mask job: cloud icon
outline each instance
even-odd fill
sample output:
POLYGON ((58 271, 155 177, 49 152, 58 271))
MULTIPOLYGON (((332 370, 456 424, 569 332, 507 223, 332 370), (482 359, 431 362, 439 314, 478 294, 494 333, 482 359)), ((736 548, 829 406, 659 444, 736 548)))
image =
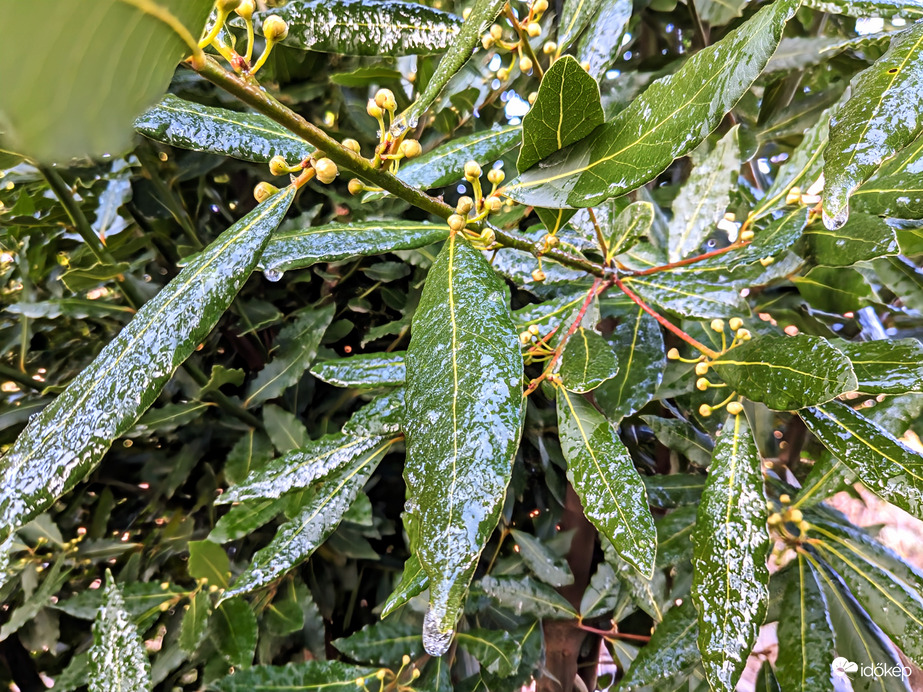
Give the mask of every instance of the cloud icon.
POLYGON ((843 657, 836 657, 832 663, 832 671, 834 675, 841 677, 846 677, 848 673, 854 673, 858 671, 858 665, 854 662, 852 662, 843 657))

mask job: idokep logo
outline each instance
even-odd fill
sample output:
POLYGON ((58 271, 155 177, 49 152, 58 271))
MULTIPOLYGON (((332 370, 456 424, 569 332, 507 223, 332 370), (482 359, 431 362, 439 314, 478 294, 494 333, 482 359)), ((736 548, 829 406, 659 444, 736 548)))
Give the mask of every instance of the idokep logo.
POLYGON ((856 663, 849 661, 843 657, 836 657, 832 663, 832 671, 835 677, 847 678, 847 673, 854 673, 858 671, 858 666, 856 663))
POLYGON ((910 666, 890 665, 878 663, 874 664, 865 664, 861 666, 854 662, 850 661, 844 657, 836 657, 832 663, 832 672, 834 677, 845 678, 850 678, 852 674, 858 673, 861 677, 878 678, 894 677, 905 679, 910 678, 910 666))

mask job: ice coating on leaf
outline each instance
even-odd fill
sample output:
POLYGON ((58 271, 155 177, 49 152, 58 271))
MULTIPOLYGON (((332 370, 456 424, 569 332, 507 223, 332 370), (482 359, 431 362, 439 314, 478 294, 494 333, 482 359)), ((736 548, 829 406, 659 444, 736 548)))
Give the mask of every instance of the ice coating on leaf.
POLYGON ((150 666, 137 629, 125 606, 121 592, 108 570, 104 594, 105 600, 96 617, 93 628, 93 645, 90 650, 90 662, 88 680, 90 692, 111 692, 115 690, 130 690, 134 692, 146 692, 152 689, 150 666))
POLYGON ((177 368, 205 338, 252 271, 269 235, 283 219, 295 192, 291 186, 270 198, 226 231, 190 262, 181 273, 141 308, 130 323, 64 391, 38 415, 34 417, 0 461, 0 535, 4 536, 47 509, 56 499, 75 486, 102 458, 114 440, 129 430, 151 404, 177 368))
POLYGON ((428 607, 424 617, 422 636, 423 645, 426 652, 431 656, 441 656, 447 652, 450 646, 454 633, 454 629, 449 629, 445 631, 440 629, 438 616, 432 607, 428 607))
POLYGON ((732 692, 743 669, 763 620, 769 595, 767 557, 770 545, 760 457, 745 415, 728 416, 715 447, 706 485, 698 511, 693 540, 694 545, 692 598, 698 613, 699 632, 698 643, 707 676, 713 690, 732 692))
POLYGON ((405 380, 404 351, 396 351, 389 353, 367 353, 332 359, 316 363, 311 369, 312 374, 330 384, 341 387, 356 387, 360 388, 403 385, 405 380))
POLYGON ((923 16, 923 3, 918 0, 805 0, 803 5, 817 11, 859 18, 872 17, 878 17, 918 19, 923 16))

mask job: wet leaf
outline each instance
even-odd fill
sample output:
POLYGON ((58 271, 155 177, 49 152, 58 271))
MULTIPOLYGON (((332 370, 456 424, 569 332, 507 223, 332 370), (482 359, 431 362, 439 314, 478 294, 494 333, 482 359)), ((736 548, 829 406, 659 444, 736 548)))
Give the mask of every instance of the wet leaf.
POLYGON ((803 232, 808 241, 811 253, 815 261, 822 266, 843 267, 889 255, 897 255, 900 251, 894 229, 883 220, 875 216, 857 213, 850 216, 849 220, 842 228, 832 231, 818 225, 813 225, 803 232))
MULTIPOLYGON (((193 52, 188 43, 165 22, 140 6, 119 0, 99 0, 90 13, 82 0, 46 0, 36 3, 17 3, 6 8, 0 40, 0 63, 8 65, 23 63, 22 55, 52 55, 68 57, 61 60, 33 59, 16 70, 6 71, 0 102, 0 130, 4 130, 4 144, 14 151, 45 161, 61 161, 88 155, 118 154, 131 146, 132 120, 165 93, 179 61, 193 52), (42 28, 38 33, 23 29, 35 26, 38 17, 42 28)), ((194 41, 199 35, 213 6, 212 0, 158 0, 156 7, 172 15, 188 32, 188 41, 194 41)))
POLYGON ((93 644, 90 650, 90 660, 88 680, 90 692, 109 692, 113 690, 150 691, 152 687, 150 666, 138 631, 125 609, 120 590, 107 569, 103 604, 96 616, 93 628, 93 644))
POLYGON ((520 615, 524 613, 539 619, 567 619, 576 618, 578 614, 572 605, 555 590, 528 577, 500 577, 486 576, 480 580, 479 585, 484 591, 501 605, 520 615))
POLYGON ((603 0, 599 11, 586 31, 582 34, 576 48, 576 56, 579 63, 588 67, 587 72, 595 79, 600 79, 618 55, 625 31, 632 14, 632 4, 630 0, 603 0))
POLYGON ((557 555, 539 539, 527 533, 513 529, 511 533, 516 543, 519 555, 535 576, 545 583, 555 587, 559 587, 574 583, 574 577, 565 559, 557 555))
POLYGON ((208 540, 221 544, 240 539, 260 527, 264 525, 283 512, 285 505, 285 499, 274 499, 270 498, 247 501, 232 507, 229 512, 219 519, 208 536, 208 540))
POLYGON ((698 514, 693 539, 694 546, 692 599, 698 613, 699 630, 698 643, 706 673, 712 689, 733 692, 756 638, 767 606, 769 574, 766 562, 771 543, 766 525, 766 504, 760 458, 746 415, 728 416, 716 445, 698 514))
POLYGON ((818 11, 860 18, 885 16, 890 17, 904 17, 912 19, 916 19, 923 16, 923 8, 917 0, 807 0, 804 5, 818 11))
POLYGON ((607 261, 624 252, 630 250, 643 237, 649 233, 655 217, 653 205, 645 200, 629 204, 612 222, 607 241, 607 261))
MULTIPOLYGON (((658 441, 666 446, 683 454, 690 461, 703 468, 709 465, 713 452, 714 444, 711 437, 697 429, 691 422, 677 419, 668 419, 644 415, 643 419, 647 422, 658 441)), ((667 476, 662 479, 666 481, 678 477, 672 476, 667 476)))
MULTIPOLYGON (((254 14, 254 25, 259 32, 263 21, 269 15, 281 16, 289 26, 288 36, 283 40, 283 44, 307 50, 358 56, 396 56, 439 53, 450 47, 458 39, 462 21, 458 16, 420 4, 390 0, 294 0, 285 6, 254 14)), ((234 20, 234 24, 242 25, 242 20, 234 20)))
POLYGON ((189 542, 189 559, 187 569, 190 576, 197 580, 206 579, 209 585, 214 585, 221 589, 227 588, 230 574, 230 565, 228 556, 224 549, 218 544, 208 540, 189 542))
POLYGON ((341 387, 371 388, 385 386, 399 386, 404 384, 405 378, 404 351, 397 351, 389 353, 372 353, 358 354, 342 358, 328 360, 315 364, 311 369, 311 373, 325 382, 341 387))
POLYGON ((260 260, 260 265, 264 270, 278 272, 309 267, 319 262, 330 262, 350 257, 382 254, 396 250, 414 249, 444 240, 449 232, 445 225, 425 222, 397 220, 347 223, 339 223, 322 226, 284 231, 274 234, 260 260))
MULTIPOLYGON (((0 629, 0 642, 7 640, 10 636, 18 632, 42 613, 46 607, 55 605, 55 595, 66 582, 71 570, 63 571, 64 561, 60 559, 55 561, 38 587, 24 598, 23 602, 14 609, 0 629)), ((86 619, 93 619, 98 611, 97 607, 86 619)), ((11 546, 9 542, 4 548, 8 556, 11 546)), ((8 564, 3 566, 4 573, 9 569, 8 564)), ((100 598, 100 606, 104 599, 100 598)))
POLYGON ((200 591, 189 599, 188 607, 183 616, 180 630, 179 643, 182 650, 191 655, 196 651, 205 638, 208 627, 208 621, 211 614, 211 599, 207 592, 200 591))
POLYGON ((856 189, 871 177, 882 163, 911 142, 923 130, 923 107, 921 103, 923 64, 923 25, 915 24, 893 38, 887 52, 869 68, 854 78, 851 83, 852 95, 831 121, 829 143, 825 152, 824 172, 825 176, 823 204, 824 224, 831 229, 840 228, 849 216, 849 198, 856 189))
POLYGON ((405 358, 407 374, 405 423, 407 458, 404 474, 407 485, 408 512, 414 515, 411 546, 430 578, 431 606, 440 632, 453 629, 462 600, 482 550, 497 523, 519 441, 523 419, 522 377, 523 369, 520 347, 506 300, 503 285, 482 254, 462 238, 452 234, 431 268, 413 322, 411 341, 405 358))
MULTIPOLYGON (((599 98, 599 87, 595 79, 588 74, 572 56, 565 56, 553 63, 542 79, 535 102, 522 121, 522 144, 517 163, 518 171, 524 171, 551 154, 585 137, 604 121, 604 117, 599 98)), ((591 1, 581 1, 581 5, 590 5, 591 1)))
POLYGON ((785 22, 795 11, 796 3, 791 0, 777 0, 717 43, 695 54, 675 73, 654 82, 639 98, 588 137, 553 155, 506 187, 507 194, 521 203, 547 207, 586 207, 628 192, 653 179, 676 158, 687 153, 704 139, 749 88, 777 46, 785 22))
POLYGON ((806 335, 791 337, 764 336, 741 344, 711 363, 714 370, 732 388, 745 397, 763 403, 773 410, 792 410, 826 402, 841 394, 856 389, 857 380, 848 359, 825 339, 806 335))
POLYGON ((558 25, 557 42, 560 51, 563 51, 573 43, 592 20, 594 16, 603 4, 603 0, 565 0, 558 25))
POLYGON ((370 692, 380 692, 382 683, 375 677, 376 669, 355 666, 336 661, 322 661, 314 660, 302 663, 293 663, 283 666, 273 666, 263 665, 236 672, 212 684, 210 688, 217 692, 251 692, 258 690, 265 692, 283 692, 295 689, 306 692, 316 691, 329 692, 353 692, 358 689, 356 681, 361 678, 370 692))
POLYGON ((621 557, 636 567, 642 576, 651 578, 656 554, 656 533, 648 505, 645 487, 616 431, 604 417, 586 400, 563 389, 558 389, 558 422, 562 451, 568 463, 568 477, 581 500, 586 516, 608 539, 621 557))
POLYGON ((643 477, 650 505, 659 509, 668 509, 698 504, 705 485, 706 477, 702 475, 681 474, 662 476, 647 476, 643 477))
POLYGON ((114 440, 129 430, 155 399, 174 371, 205 338, 249 275, 269 236, 282 219, 295 193, 292 186, 267 200, 225 232, 197 256, 157 296, 144 305, 130 323, 71 384, 28 425, 0 462, 0 535, 4 535, 42 512, 64 493, 71 489, 97 465, 114 440))
POLYGON ((899 218, 914 219, 923 218, 923 186, 920 176, 923 171, 923 135, 920 135, 890 159, 884 162, 875 174, 855 191, 851 200, 852 207, 856 210, 878 215, 885 215, 899 218))
POLYGON ((345 434, 358 437, 380 435, 391 436, 400 433, 404 418, 404 388, 397 388, 377 397, 357 411, 353 415, 342 428, 345 434))
POLYGON ((224 473, 227 480, 232 485, 240 483, 251 472, 264 465, 273 455, 272 445, 265 433, 251 429, 238 439, 228 454, 224 467, 224 473))
POLYGON ((682 604, 671 609, 654 631, 650 641, 643 646, 622 680, 619 689, 630 690, 649 685, 655 685, 667 680, 678 672, 689 670, 701 660, 697 645, 698 625, 696 611, 691 600, 686 599, 682 604))
POLYGON ((656 568, 663 568, 679 564, 692 558, 692 545, 691 538, 695 525, 697 509, 695 506, 685 506, 677 509, 657 519, 656 526, 658 540, 656 568))
POLYGON ((812 308, 836 314, 841 314, 858 311, 870 303, 874 298, 871 288, 862 273, 848 267, 837 268, 820 266, 812 269, 804 275, 792 277, 792 281, 797 287, 800 294, 812 308))
POLYGON ((419 627, 412 624, 392 620, 387 622, 378 622, 367 626, 347 637, 334 640, 333 646, 351 659, 356 661, 386 666, 402 660, 403 655, 408 655, 413 659, 418 658, 423 653, 422 638, 419 627))
POLYGON ((570 337, 562 354, 559 374, 566 389, 572 392, 585 393, 597 388, 604 382, 616 376, 618 372, 618 364, 615 353, 603 337, 596 332, 581 327, 570 337))
POLYGON ((416 556, 411 555, 404 564, 403 570, 400 581, 383 606, 381 616, 383 620, 398 608, 405 604, 412 598, 420 594, 427 588, 429 579, 416 556))
POLYGON ((313 147, 266 116, 258 114, 237 112, 222 108, 206 106, 168 94, 134 121, 135 130, 154 140, 174 147, 232 157, 246 161, 267 162, 274 156, 280 155, 292 164, 300 162, 313 151, 313 147))
POLYGON ((465 632, 459 632, 456 636, 459 645, 478 660, 485 669, 490 673, 504 677, 508 677, 517 671, 520 663, 520 651, 518 643, 511 633, 504 630, 490 630, 482 628, 474 628, 465 632))
MULTIPOLYGON (((610 613, 614 613, 618 608, 620 604, 627 600, 621 588, 621 583, 612 566, 602 561, 598 567, 582 597, 580 605, 580 614, 584 621, 610 613)), ((617 615, 614 619, 618 621, 617 615)))
POLYGON ((830 402, 826 405, 805 409, 799 413, 811 432, 842 462, 852 470, 869 490, 885 500, 918 517, 923 517, 923 458, 885 430, 845 404, 838 402, 830 402))
POLYGON ((909 338, 897 340, 886 340, 867 342, 853 342, 837 341, 833 344, 848 357, 856 374, 858 382, 856 390, 867 394, 900 394, 908 392, 923 392, 923 345, 916 339, 909 338))
POLYGON ((873 261, 872 265, 881 282, 890 290, 900 297, 902 302, 907 306, 918 311, 923 311, 923 272, 913 263, 906 258, 901 256, 883 258, 873 261))
MULTIPOLYGON (((137 622, 142 621, 151 613, 159 613, 164 603, 177 600, 177 595, 184 592, 183 588, 172 585, 162 588, 161 583, 137 582, 126 582, 120 589, 123 607, 131 618, 137 622)), ((104 606, 107 595, 106 589, 87 589, 70 598, 58 602, 53 607, 75 618, 92 621, 104 606)))
POLYGON ((772 664, 767 660, 764 661, 757 674, 755 692, 783 692, 773 671, 772 664))
POLYGON ((249 604, 241 598, 227 598, 218 605, 211 619, 211 640, 230 666, 242 669, 251 667, 257 641, 258 631, 257 620, 249 604))
POLYGON ((629 277, 622 280, 624 284, 648 302, 683 317, 705 319, 720 317, 729 317, 741 314, 743 310, 739 290, 726 282, 722 283, 703 278, 698 272, 662 272, 647 276, 629 277))

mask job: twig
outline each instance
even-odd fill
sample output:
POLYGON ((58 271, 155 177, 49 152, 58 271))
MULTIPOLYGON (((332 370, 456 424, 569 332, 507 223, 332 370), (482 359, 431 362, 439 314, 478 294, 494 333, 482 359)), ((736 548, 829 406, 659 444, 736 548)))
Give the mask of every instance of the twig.
POLYGON ((645 276, 697 263, 745 246, 749 243, 743 242, 739 242, 728 246, 692 257, 639 271, 630 272, 627 276, 645 276))
POLYGON ((649 642, 652 637, 644 635, 638 635, 627 633, 622 633, 615 630, 601 630, 581 623, 577 623, 577 627, 582 630, 601 636, 607 639, 616 639, 632 641, 649 642))

